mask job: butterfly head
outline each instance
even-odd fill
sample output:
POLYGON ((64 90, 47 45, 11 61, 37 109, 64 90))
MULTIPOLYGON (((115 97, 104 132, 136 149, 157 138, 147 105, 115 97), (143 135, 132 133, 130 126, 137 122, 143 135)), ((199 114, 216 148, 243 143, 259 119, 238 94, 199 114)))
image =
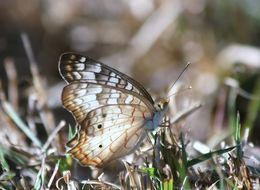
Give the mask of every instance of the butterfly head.
POLYGON ((159 100, 156 104, 155 102, 154 108, 155 106, 156 111, 160 112, 164 111, 165 112, 166 111, 168 107, 169 101, 168 99, 163 99, 159 100))

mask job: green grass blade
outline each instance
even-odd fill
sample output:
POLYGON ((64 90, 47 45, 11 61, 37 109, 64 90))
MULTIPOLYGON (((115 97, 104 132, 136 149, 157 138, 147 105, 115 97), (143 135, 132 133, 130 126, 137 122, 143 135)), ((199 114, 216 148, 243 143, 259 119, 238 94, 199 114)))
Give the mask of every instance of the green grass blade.
POLYGON ((234 132, 236 124, 236 103, 237 93, 236 89, 232 88, 230 88, 230 93, 228 99, 228 125, 231 132, 234 132))
POLYGON ((180 179, 182 184, 182 187, 185 189, 191 189, 190 186, 187 174, 188 158, 186 150, 184 141, 183 134, 181 134, 180 139, 181 143, 182 159, 183 164, 178 165, 181 167, 178 170, 180 175, 180 179))
POLYGON ((240 116, 238 111, 237 116, 235 130, 235 140, 237 148, 237 158, 242 158, 243 152, 242 154, 241 139, 241 131, 240 116))
POLYGON ((241 134, 240 136, 241 132, 240 117, 239 111, 238 113, 237 111, 237 115, 235 129, 235 140, 237 144, 240 144, 241 142, 241 134))
POLYGON ((41 190, 43 186, 45 179, 45 156, 42 161, 41 167, 37 174, 35 183, 34 185, 34 189, 37 190, 41 190))
POLYGON ((76 131, 77 133, 76 127, 71 127, 71 125, 69 125, 68 139, 70 140, 76 135, 76 131))
MULTIPOLYGON (((259 77, 256 82, 253 94, 255 95, 253 96, 257 98, 252 98, 249 104, 247 111, 245 122, 244 126, 246 127, 244 128, 249 128, 250 135, 252 133, 255 120, 256 120, 258 112, 260 108, 260 99, 259 101, 260 93, 260 77, 259 77)), ((244 134, 244 129, 243 132, 242 134, 244 134)))
POLYGON ((0 145, 0 150, 1 154, 5 155, 6 156, 11 160, 18 165, 23 165, 27 163, 28 160, 29 159, 24 156, 12 150, 11 150, 3 145, 1 143, 0 145))
POLYGON ((228 148, 215 151, 204 154, 198 157, 187 162, 187 167, 190 167, 199 163, 205 161, 209 159, 213 159, 211 158, 215 155, 220 155, 224 153, 226 153, 232 150, 238 146, 234 146, 229 148, 228 148))
POLYGON ((4 157, 4 154, 1 148, 0 151, 0 160, 1 166, 4 170, 9 171, 10 171, 10 168, 4 157))

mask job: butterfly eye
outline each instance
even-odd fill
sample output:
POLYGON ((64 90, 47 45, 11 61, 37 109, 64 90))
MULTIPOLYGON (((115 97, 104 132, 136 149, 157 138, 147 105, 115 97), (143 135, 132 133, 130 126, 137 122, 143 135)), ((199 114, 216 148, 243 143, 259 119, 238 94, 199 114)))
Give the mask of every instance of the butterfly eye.
POLYGON ((98 129, 102 128, 102 125, 100 123, 97 127, 98 129))
POLYGON ((168 106, 169 102, 167 101, 166 100, 163 104, 163 108, 166 108, 164 107, 168 106))

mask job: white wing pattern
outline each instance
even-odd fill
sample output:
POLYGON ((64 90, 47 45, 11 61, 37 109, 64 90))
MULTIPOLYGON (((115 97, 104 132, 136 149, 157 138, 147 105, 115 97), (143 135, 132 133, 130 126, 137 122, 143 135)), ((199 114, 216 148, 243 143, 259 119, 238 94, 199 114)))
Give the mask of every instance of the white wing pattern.
POLYGON ((68 85, 64 87, 62 94, 62 100, 64 107, 71 112, 80 126, 78 133, 67 145, 70 147, 69 152, 75 158, 83 165, 90 165, 98 167, 102 167, 108 162, 125 155, 131 152, 137 145, 145 134, 145 125, 147 121, 153 121, 154 115, 157 112, 154 107, 154 103, 150 95, 143 87, 143 86, 133 79, 118 71, 99 62, 87 57, 73 53, 65 53, 60 57, 59 64, 59 70, 61 75, 68 85))

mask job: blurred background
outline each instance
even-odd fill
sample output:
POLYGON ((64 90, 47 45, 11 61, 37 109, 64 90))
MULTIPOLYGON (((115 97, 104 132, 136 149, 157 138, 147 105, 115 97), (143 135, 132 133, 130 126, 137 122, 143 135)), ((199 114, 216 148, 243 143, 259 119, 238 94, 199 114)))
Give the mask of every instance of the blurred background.
MULTIPOLYGON (((195 1, 191 0, 120 0, 76 0, 72 1, 66 0, 55 1, 51 0, 28 0, 24 1, 12 0, 0 0, 0 77, 3 88, 8 93, 8 76, 6 68, 10 61, 14 63, 17 76, 19 104, 27 104, 28 89, 32 83, 32 77, 29 63, 21 37, 21 33, 26 33, 29 38, 44 88, 47 94, 48 104, 55 115, 56 124, 62 119, 73 122, 71 115, 62 107, 60 97, 61 91, 65 84, 58 72, 58 60, 61 53, 71 51, 87 55, 119 70, 131 76, 142 84, 155 97, 165 97, 168 88, 182 71, 186 64, 190 61, 191 65, 183 74, 175 88, 179 85, 184 89, 192 85, 192 90, 181 90, 175 95, 176 101, 171 105, 173 114, 196 103, 204 104, 201 108, 189 116, 184 128, 192 139, 208 142, 212 137, 225 138, 229 133, 229 115, 240 113, 242 129, 250 128, 249 140, 258 145, 260 141, 258 134, 260 121, 259 113, 260 85, 260 11, 260 1, 256 0, 246 1, 241 0, 213 1, 199 0, 195 1)), ((26 115, 27 106, 17 109, 21 115, 26 115)))

